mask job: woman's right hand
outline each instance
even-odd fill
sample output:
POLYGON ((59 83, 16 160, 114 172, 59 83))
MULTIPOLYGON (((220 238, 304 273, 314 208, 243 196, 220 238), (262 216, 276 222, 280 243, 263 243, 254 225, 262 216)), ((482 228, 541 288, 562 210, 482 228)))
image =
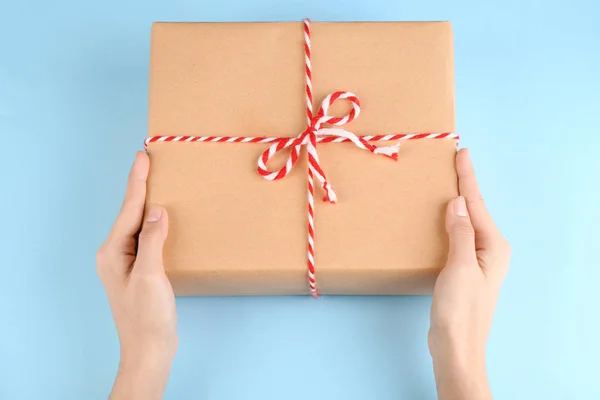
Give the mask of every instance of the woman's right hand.
POLYGON ((456 160, 460 196, 452 200, 447 207, 446 228, 449 238, 449 252, 446 265, 440 274, 435 285, 431 314, 431 326, 429 334, 429 346, 433 361, 439 399, 479 400, 492 398, 487 381, 485 365, 485 349, 500 289, 509 267, 510 246, 500 233, 490 215, 481 196, 468 150, 462 149, 457 153, 456 160))

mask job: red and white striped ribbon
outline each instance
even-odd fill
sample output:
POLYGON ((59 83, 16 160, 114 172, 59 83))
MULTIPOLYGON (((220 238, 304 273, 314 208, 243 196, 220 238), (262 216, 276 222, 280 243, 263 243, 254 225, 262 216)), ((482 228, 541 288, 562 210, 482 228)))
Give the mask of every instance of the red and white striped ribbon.
POLYGON ((278 180, 288 175, 298 160, 301 148, 306 145, 308 157, 308 249, 307 259, 309 290, 314 297, 318 297, 315 273, 314 182, 315 176, 320 183, 325 194, 324 201, 335 203, 337 198, 320 165, 317 150, 317 143, 330 143, 351 142, 361 149, 396 160, 398 156, 399 145, 383 146, 376 146, 368 142, 428 139, 456 139, 458 144, 459 136, 454 133, 422 133, 412 134, 406 133, 382 135, 360 136, 340 128, 324 128, 323 125, 341 126, 350 122, 360 114, 360 100, 351 92, 339 91, 329 94, 323 101, 316 115, 313 114, 312 78, 310 32, 310 22, 307 18, 304 23, 305 75, 306 113, 308 128, 294 138, 270 137, 189 136, 155 136, 145 139, 144 146, 147 151, 149 143, 162 142, 206 142, 229 143, 273 143, 259 158, 257 172, 267 180, 278 180), (284 166, 276 171, 269 171, 267 164, 275 154, 287 148, 291 148, 290 154, 284 166), (349 101, 352 107, 348 114, 341 117, 327 115, 329 107, 342 98, 349 101))
MULTIPOLYGON (((297 138, 265 137, 243 137, 221 136, 217 137, 211 136, 153 136, 144 140, 144 147, 147 151, 148 144, 159 142, 201 142, 224 143, 272 143, 284 140, 294 140, 297 138)), ((368 142, 385 141, 393 141, 423 139, 459 139, 458 135, 454 133, 426 133, 410 134, 402 133, 400 134, 374 135, 361 135, 357 137, 368 142)), ((339 136, 317 136, 316 143, 339 143, 352 141, 350 139, 339 136)), ((323 128, 319 131, 324 134, 331 130, 323 128)))

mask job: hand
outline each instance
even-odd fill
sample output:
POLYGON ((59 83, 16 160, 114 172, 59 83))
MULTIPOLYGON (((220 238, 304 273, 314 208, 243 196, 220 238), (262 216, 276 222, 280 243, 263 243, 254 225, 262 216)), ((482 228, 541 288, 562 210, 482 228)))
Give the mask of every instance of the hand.
POLYGON ((172 363, 177 347, 176 316, 174 293, 164 271, 162 259, 162 251, 168 228, 168 218, 165 208, 150 204, 143 223, 147 180, 149 169, 149 160, 147 154, 139 152, 136 157, 129 176, 124 202, 110 234, 97 252, 97 271, 106 291, 121 344, 121 358, 119 371, 110 399, 161 399, 164 392, 172 363))
POLYGON ((429 345, 434 364, 434 370, 440 399, 491 399, 485 368, 485 348, 501 286, 509 267, 510 247, 497 228, 488 212, 481 196, 468 150, 462 149, 457 153, 456 160, 460 196, 449 203, 446 215, 446 227, 449 237, 449 252, 446 266, 441 272, 435 284, 431 314, 431 326, 429 334, 429 345))

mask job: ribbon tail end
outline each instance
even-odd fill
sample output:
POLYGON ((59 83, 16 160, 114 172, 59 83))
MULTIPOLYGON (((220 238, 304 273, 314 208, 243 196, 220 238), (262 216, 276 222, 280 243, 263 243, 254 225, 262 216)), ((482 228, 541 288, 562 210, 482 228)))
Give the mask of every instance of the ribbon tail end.
POLYGON ((323 201, 326 202, 333 204, 337 203, 337 197, 334 191, 330 189, 329 190, 325 190, 325 196, 323 197, 323 201))
POLYGON ((398 155, 400 144, 396 144, 391 146, 379 147, 375 149, 374 154, 380 154, 388 157, 396 161, 398 160, 398 155))

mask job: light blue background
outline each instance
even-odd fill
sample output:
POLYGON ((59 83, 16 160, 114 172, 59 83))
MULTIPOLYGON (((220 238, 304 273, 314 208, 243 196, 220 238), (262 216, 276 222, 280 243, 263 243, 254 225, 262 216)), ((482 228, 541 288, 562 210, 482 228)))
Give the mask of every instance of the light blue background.
MULTIPOLYGON (((315 20, 452 20, 455 35, 457 116, 463 146, 470 146, 488 205, 514 249, 512 268, 505 284, 489 344, 489 376, 496 400, 533 399, 600 399, 598 317, 600 193, 600 122, 600 6, 591 1, 398 1, 394 0, 340 1, 223 0, 219 1, 48 1, 2 0, 0 31, 0 236, 0 399, 106 399, 118 364, 118 341, 103 290, 95 274, 94 254, 110 227, 120 204, 129 167, 146 134, 149 33, 152 20, 201 20, 212 21, 299 20, 308 15, 315 20)), ((166 399, 434 399, 435 388, 426 341, 430 302, 429 297, 361 298, 328 297, 315 301, 309 298, 178 298, 180 345, 166 399)))

